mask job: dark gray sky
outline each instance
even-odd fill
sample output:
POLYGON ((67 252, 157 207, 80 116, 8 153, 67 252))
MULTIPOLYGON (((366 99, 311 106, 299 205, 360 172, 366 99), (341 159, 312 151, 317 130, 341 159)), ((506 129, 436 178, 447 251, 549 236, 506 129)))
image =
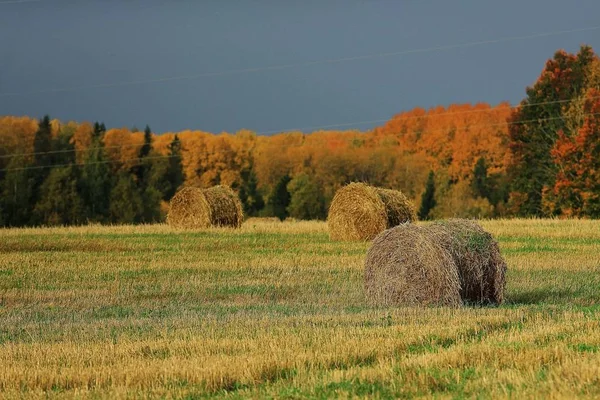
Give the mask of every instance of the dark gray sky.
MULTIPOLYGON (((386 119, 405 109, 466 102, 518 102, 524 95, 525 87, 535 81, 545 62, 559 47, 574 52, 584 43, 600 50, 600 29, 542 37, 340 62, 305 65, 308 62, 403 51, 600 26, 600 0, 405 0, 20 0, 0 0, 0 115, 26 115, 38 117, 46 113, 62 120, 102 120, 110 127, 149 125, 157 132, 199 129, 215 132, 249 129, 262 132, 386 119), (281 69, 263 68, 291 64, 297 66, 281 69), (194 75, 194 79, 157 80, 194 75)), ((364 130, 379 124, 372 122, 347 126, 364 130)))

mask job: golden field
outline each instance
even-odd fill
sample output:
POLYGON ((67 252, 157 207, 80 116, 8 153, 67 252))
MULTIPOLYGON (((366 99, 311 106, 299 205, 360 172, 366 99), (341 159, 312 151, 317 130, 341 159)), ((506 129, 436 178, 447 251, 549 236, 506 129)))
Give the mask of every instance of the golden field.
POLYGON ((598 398, 600 394, 600 222, 568 220, 503 220, 482 222, 497 238, 508 264, 506 303, 497 308, 372 308, 365 301, 362 279, 367 243, 330 242, 324 222, 275 222, 250 219, 240 230, 173 231, 167 225, 22 229, 0 230, 0 398, 303 398, 598 398))

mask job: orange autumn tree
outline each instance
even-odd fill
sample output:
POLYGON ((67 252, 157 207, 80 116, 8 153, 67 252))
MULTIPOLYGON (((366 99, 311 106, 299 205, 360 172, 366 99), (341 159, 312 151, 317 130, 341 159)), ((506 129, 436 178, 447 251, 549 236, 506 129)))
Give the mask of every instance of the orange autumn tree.
POLYGON ((35 134, 38 128, 38 122, 34 119, 27 117, 19 117, 8 116, 4 117, 0 117, 0 168, 6 167, 14 157, 14 155, 19 154, 29 153, 33 152, 33 145, 35 134))
POLYGON ((94 131, 92 124, 85 122, 81 124, 73 124, 74 128, 73 134, 71 138, 71 142, 74 146, 76 153, 76 157, 77 163, 82 164, 87 157, 90 147, 92 146, 94 131))
POLYGON ((556 204, 555 205, 566 216, 600 218, 600 90, 593 88, 587 92, 584 108, 585 119, 582 127, 572 136, 567 135, 563 130, 558 133, 558 138, 551 152, 553 160, 558 168, 556 179, 553 189, 556 204))
MULTIPOLYGON (((396 147, 396 164, 400 167, 404 165, 412 170, 405 177, 417 174, 421 179, 406 189, 412 197, 419 201, 418 196, 423 192, 425 180, 430 169, 436 172, 438 209, 435 215, 439 217, 448 217, 457 215, 454 210, 461 209, 471 209, 479 215, 479 210, 485 210, 484 214, 489 215, 492 207, 489 203, 505 196, 499 194, 478 200, 468 184, 473 180, 475 167, 479 160, 484 160, 487 167, 487 173, 494 178, 502 177, 505 173, 510 157, 507 146, 508 125, 506 121, 511 112, 511 108, 506 102, 494 107, 484 103, 479 103, 474 105, 467 104, 438 107, 427 110, 420 108, 399 114, 383 126, 374 130, 371 141, 380 149, 387 140, 387 147, 396 147), (454 198, 452 207, 443 205, 446 197, 454 198)), ((505 190, 498 184, 496 191, 505 190)), ((395 168, 392 174, 403 169, 395 168)), ((502 208, 500 203, 498 211, 502 208)))
POLYGON ((419 108, 399 114, 382 127, 376 129, 372 134, 376 137, 396 137, 403 154, 421 154, 431 162, 433 169, 448 168, 451 178, 456 180, 469 179, 479 158, 484 157, 492 167, 492 172, 504 172, 508 159, 506 140, 508 127, 506 121, 512 110, 506 102, 494 107, 484 103, 479 103, 474 105, 466 104, 432 108, 428 111, 419 108))
POLYGON ((118 171, 127 170, 139 163, 139 153, 143 143, 143 133, 138 132, 133 133, 127 128, 117 128, 108 130, 103 137, 106 155, 114 167, 118 171))

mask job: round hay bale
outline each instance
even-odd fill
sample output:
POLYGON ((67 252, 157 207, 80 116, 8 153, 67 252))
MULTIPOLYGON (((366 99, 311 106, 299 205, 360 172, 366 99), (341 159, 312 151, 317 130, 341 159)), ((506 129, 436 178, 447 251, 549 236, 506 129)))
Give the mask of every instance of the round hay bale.
POLYGON ((474 221, 463 219, 452 219, 448 220, 435 222, 425 227, 430 237, 446 250, 452 257, 457 267, 461 285, 461 298, 468 303, 491 304, 501 304, 504 299, 506 264, 501 255, 498 244, 490 233, 486 231, 474 221))
POLYGON ((167 216, 167 223, 174 228, 185 229, 197 229, 206 228, 211 226, 211 208, 202 189, 193 187, 185 187, 177 192, 171 200, 169 210, 167 216))
POLYGON ((211 211, 210 215, 211 219, 211 225, 218 227, 230 227, 237 228, 241 227, 244 218, 242 205, 240 200, 236 193, 229 187, 220 185, 209 188, 203 191, 206 200, 210 207, 211 211))
POLYGON ((374 188, 362 183, 352 183, 337 191, 332 201, 329 211, 327 221, 331 240, 362 241, 371 240, 380 233, 387 228, 387 218, 385 205, 374 188))
POLYGON ((415 207, 413 203, 400 191, 380 188, 376 188, 377 193, 385 205, 387 217, 387 228, 390 228, 406 222, 412 222, 417 220, 417 216, 415 207))
POLYGON ((375 239, 366 256, 364 281, 366 295, 369 302, 376 305, 385 306, 444 305, 442 306, 458 307, 462 305, 460 294, 460 284, 457 268, 451 256, 438 244, 434 242, 423 228, 412 224, 403 224, 396 227, 386 230, 375 239))

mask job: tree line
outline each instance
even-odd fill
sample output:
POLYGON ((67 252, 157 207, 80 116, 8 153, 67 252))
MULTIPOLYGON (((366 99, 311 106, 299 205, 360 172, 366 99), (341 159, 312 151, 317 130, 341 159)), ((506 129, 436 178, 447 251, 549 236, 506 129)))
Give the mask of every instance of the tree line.
MULTIPOLYGON (((108 159, 104 142, 106 131, 104 124, 83 125, 88 145, 85 151, 76 151, 77 139, 81 137, 81 128, 72 124, 59 128, 46 116, 40 120, 34 133, 31 147, 25 146, 18 151, 4 152, 5 166, 0 172, 0 223, 5 226, 70 225, 88 223, 149 223, 161 221, 165 216, 160 203, 170 200, 184 180, 181 158, 181 143, 176 135, 168 146, 168 157, 157 157, 152 144, 153 136, 148 126, 144 132, 142 144, 136 149, 136 157, 129 166, 108 159)), ((21 136, 20 140, 29 140, 21 136)))
POLYGON ((244 130, 234 134, 187 131, 155 135, 148 126, 142 133, 134 128, 107 129, 103 123, 63 123, 46 116, 37 121, 27 117, 0 117, 0 226, 63 225, 90 223, 152 223, 164 220, 169 200, 183 184, 204 187, 222 184, 231 186, 240 196, 247 216, 275 216, 279 218, 324 219, 335 191, 349 182, 358 181, 401 190, 416 202, 420 218, 537 216, 600 217, 600 61, 591 48, 584 45, 576 55, 559 50, 546 64, 536 82, 526 89, 526 98, 517 107, 502 103, 493 107, 485 103, 453 105, 428 109, 417 108, 394 116, 387 123, 368 132, 346 131, 289 132, 267 137, 244 130))

